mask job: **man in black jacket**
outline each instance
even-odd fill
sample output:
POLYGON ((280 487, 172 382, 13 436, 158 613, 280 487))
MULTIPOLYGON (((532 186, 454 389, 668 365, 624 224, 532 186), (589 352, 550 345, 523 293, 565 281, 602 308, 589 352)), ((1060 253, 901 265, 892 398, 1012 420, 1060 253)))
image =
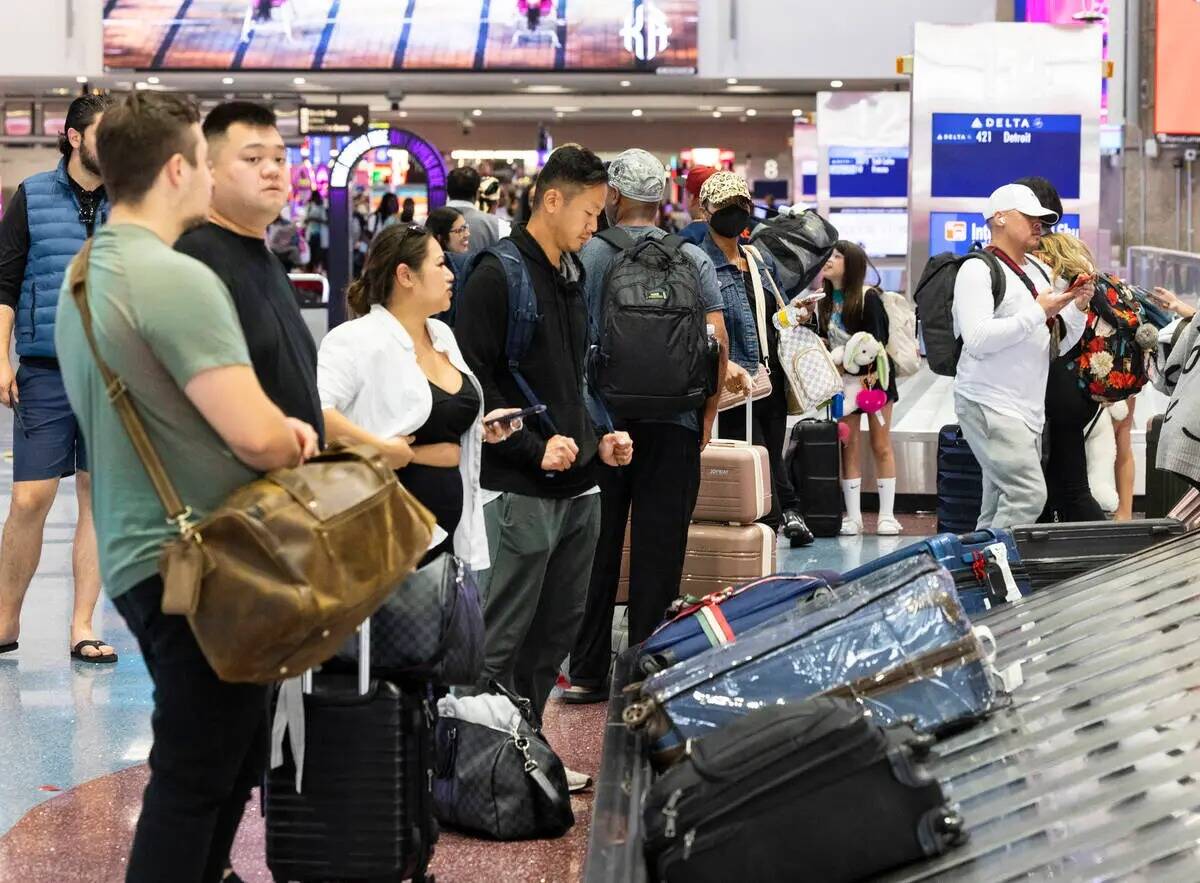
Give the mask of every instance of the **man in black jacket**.
MULTIPOLYGON (((584 369, 589 323, 582 293, 582 267, 575 255, 595 232, 607 195, 607 173, 595 153, 576 146, 564 146, 552 154, 539 176, 530 222, 510 234, 533 285, 539 318, 531 345, 518 367, 547 413, 525 421, 526 431, 484 450, 481 480, 488 501, 484 510, 493 567, 483 575, 487 631, 486 660, 482 684, 494 679, 530 698, 540 716, 581 623, 600 517, 596 460, 615 467, 631 462, 633 445, 626 432, 599 433, 584 402, 584 369)), ((507 279, 497 256, 487 254, 466 283, 455 329, 463 354, 483 386, 487 409, 528 402, 508 366, 506 334, 510 319, 507 279)))

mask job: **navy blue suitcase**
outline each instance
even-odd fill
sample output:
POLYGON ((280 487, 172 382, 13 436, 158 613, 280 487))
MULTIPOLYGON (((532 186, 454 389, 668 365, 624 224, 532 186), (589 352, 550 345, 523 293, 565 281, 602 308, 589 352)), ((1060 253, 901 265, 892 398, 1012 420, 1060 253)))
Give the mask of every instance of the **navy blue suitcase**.
POLYGON ((659 762, 674 761, 692 738, 701 738, 759 708, 803 700, 818 695, 855 699, 884 726, 907 720, 919 731, 943 732, 977 720, 992 710, 996 697, 991 655, 985 650, 960 605, 950 574, 926 554, 892 565, 834 590, 836 601, 814 600, 741 637, 736 643, 716 647, 651 677, 640 687, 640 698, 623 710, 625 725, 645 732, 652 744, 652 756, 659 762))
POLYGON ((938 440, 937 467, 937 530, 941 533, 966 533, 975 530, 982 509, 982 474, 976 459, 956 423, 940 428, 938 440))
POLYGON ((695 656, 711 647, 731 643, 747 632, 791 610, 818 591, 840 583, 842 579, 833 571, 817 571, 810 573, 775 575, 712 593, 700 599, 682 599, 673 607, 674 616, 662 624, 641 646, 638 665, 645 674, 650 675, 695 656))
POLYGON ((1013 533, 1006 530, 987 529, 960 535, 943 533, 897 550, 843 574, 842 579, 847 583, 900 561, 927 553, 949 571, 954 580, 964 611, 971 616, 976 616, 1032 591, 1032 584, 1027 569, 1023 563, 1013 533))

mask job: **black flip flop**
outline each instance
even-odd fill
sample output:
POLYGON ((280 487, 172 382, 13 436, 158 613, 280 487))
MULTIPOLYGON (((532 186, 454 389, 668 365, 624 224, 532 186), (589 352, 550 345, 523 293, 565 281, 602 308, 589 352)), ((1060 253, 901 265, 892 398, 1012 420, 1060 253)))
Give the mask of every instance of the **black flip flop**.
POLYGON ((86 655, 82 653, 82 648, 89 646, 98 649, 103 646, 107 646, 105 642, 101 640, 84 640, 77 643, 72 650, 70 654, 71 658, 80 661, 93 664, 110 664, 118 662, 118 656, 115 652, 101 655, 86 655))
POLYGON ((15 641, 0 645, 0 654, 11 652, 17 650, 19 647, 19 643, 15 641))

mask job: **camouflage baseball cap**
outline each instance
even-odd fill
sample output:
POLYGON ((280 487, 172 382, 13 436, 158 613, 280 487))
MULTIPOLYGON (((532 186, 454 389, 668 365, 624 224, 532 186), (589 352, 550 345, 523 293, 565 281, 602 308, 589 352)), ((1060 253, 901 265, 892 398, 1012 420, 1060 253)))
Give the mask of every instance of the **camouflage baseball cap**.
POLYGON ((713 173, 704 183, 700 191, 700 201, 707 203, 710 210, 715 212, 737 201, 752 202, 751 195, 744 179, 733 172, 724 170, 713 173))
POLYGON ((612 160, 609 166, 609 184, 624 196, 630 199, 642 202, 659 203, 663 198, 667 173, 663 164, 655 157, 645 150, 634 148, 624 151, 612 160))

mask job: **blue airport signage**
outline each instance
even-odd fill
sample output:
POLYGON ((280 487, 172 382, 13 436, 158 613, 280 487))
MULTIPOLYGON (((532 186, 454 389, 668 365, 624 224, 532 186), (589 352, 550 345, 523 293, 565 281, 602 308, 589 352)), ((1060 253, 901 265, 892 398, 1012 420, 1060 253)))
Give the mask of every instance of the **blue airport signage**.
MULTIPOLYGON (((976 242, 985 245, 990 244, 991 236, 982 213, 932 212, 930 216, 930 255, 948 251, 961 255, 967 254, 976 242)), ((1065 232, 1080 237, 1080 215, 1068 213, 1052 228, 1053 232, 1065 232)))
POLYGON ((1051 181, 1063 199, 1079 198, 1080 192, 1081 120, 1079 115, 1046 114, 934 113, 932 117, 932 142, 931 195, 936 198, 986 197, 999 186, 1027 176, 1042 176, 1051 181))
POLYGON ((830 198, 846 198, 907 197, 908 191, 909 151, 907 147, 835 147, 829 147, 830 198))

